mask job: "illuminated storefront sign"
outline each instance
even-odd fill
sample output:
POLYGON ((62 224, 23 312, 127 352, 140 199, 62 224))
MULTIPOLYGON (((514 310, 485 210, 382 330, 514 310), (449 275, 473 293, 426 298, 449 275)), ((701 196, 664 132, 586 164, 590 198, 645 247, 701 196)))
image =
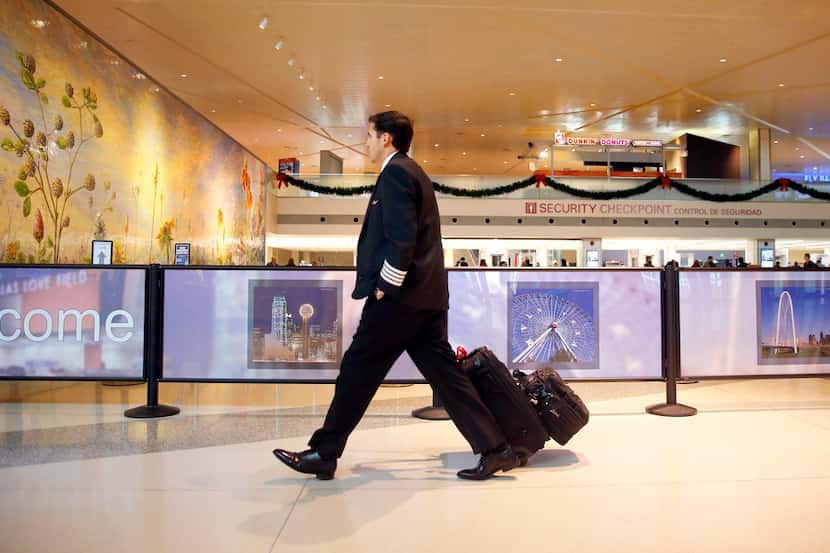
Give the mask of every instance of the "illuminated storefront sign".
POLYGON ((598 145, 605 146, 620 146, 625 147, 629 146, 638 147, 662 147, 663 143, 659 140, 632 140, 627 138, 609 137, 603 137, 599 138, 593 137, 568 136, 562 131, 557 130, 554 136, 554 144, 562 146, 594 146, 598 145))

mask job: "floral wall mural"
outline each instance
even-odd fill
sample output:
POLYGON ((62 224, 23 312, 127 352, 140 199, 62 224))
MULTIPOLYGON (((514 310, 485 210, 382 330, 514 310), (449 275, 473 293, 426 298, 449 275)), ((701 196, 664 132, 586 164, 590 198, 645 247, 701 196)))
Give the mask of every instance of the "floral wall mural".
POLYGON ((115 263, 171 262, 174 242, 191 242, 191 263, 218 264, 262 264, 264 260, 264 231, 263 208, 265 186, 275 176, 270 168, 175 97, 166 92, 139 71, 40 0, 6 0, 0 4, 0 249, 0 262, 47 263, 88 263, 91 239, 112 239, 115 263))

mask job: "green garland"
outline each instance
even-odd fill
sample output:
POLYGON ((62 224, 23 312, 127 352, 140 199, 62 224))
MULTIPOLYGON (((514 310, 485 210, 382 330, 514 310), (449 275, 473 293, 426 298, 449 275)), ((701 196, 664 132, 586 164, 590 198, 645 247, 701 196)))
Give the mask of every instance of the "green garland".
MULTIPOLYGON (((664 177, 659 177, 629 189, 604 191, 595 191, 578 189, 545 176, 535 175, 510 184, 482 190, 475 190, 452 187, 435 182, 432 183, 436 192, 461 197, 481 198, 504 195, 535 185, 543 184, 547 187, 571 196, 595 200, 605 200, 624 199, 644 194, 660 186, 677 191, 700 200, 714 202, 741 202, 751 200, 778 189, 785 190, 789 188, 819 200, 830 201, 830 192, 821 191, 787 179, 781 178, 751 191, 732 194, 713 193, 696 189, 685 183, 664 177)), ((354 187, 325 187, 285 174, 279 174, 277 180, 304 190, 328 195, 351 196, 372 192, 374 185, 354 187)))

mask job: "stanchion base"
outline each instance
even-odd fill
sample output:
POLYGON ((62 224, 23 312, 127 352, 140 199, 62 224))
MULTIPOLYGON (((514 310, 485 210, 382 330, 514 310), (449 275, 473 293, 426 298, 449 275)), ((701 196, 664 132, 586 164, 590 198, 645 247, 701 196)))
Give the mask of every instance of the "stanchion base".
POLYGON ((416 409, 411 412, 413 417, 426 420, 449 420, 450 418, 445 408, 438 406, 428 406, 422 408, 416 409))
POLYGON ((129 418, 158 418, 170 416, 178 414, 181 410, 177 407, 168 405, 156 405, 152 406, 148 405, 144 405, 129 409, 124 412, 124 415, 129 418))
POLYGON ((690 379, 677 379, 676 382, 678 384, 695 384, 700 382, 698 380, 690 379))
POLYGON ((119 387, 136 386, 143 385, 146 383, 143 381, 105 381, 100 384, 105 387, 119 387))
POLYGON ((697 414, 697 409, 693 407, 681 404, 669 404, 663 403, 649 406, 645 409, 647 413, 661 416, 674 417, 682 417, 693 416, 697 414))

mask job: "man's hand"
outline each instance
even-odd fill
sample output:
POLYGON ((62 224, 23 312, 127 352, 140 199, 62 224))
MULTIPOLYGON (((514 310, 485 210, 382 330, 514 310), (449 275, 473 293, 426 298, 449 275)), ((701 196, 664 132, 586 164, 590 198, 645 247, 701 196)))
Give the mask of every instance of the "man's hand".
POLYGON ((381 290, 376 288, 374 295, 375 295, 376 300, 381 300, 384 296, 384 292, 381 290))

